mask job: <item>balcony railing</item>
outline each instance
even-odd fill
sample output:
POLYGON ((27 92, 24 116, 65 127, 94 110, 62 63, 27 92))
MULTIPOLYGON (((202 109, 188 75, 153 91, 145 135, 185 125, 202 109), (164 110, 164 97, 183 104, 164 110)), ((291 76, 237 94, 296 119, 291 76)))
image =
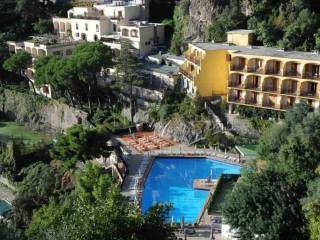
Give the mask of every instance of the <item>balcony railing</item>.
POLYGON ((300 94, 300 96, 314 98, 319 98, 319 94, 315 92, 303 92, 303 90, 300 94))
POLYGON ((248 67, 247 70, 248 73, 259 73, 263 74, 264 72, 265 71, 261 68, 257 67, 248 67))
POLYGON ((246 99, 245 102, 245 104, 252 105, 256 105, 257 104, 257 100, 255 99, 246 99))
POLYGON ((228 84, 228 87, 239 88, 245 89, 244 88, 244 84, 231 82, 228 84))
POLYGON ((191 55, 185 54, 184 57, 191 62, 195 64, 200 66, 200 62, 201 62, 199 58, 200 57, 196 57, 191 55))
POLYGON ((249 84, 245 86, 245 89, 260 90, 261 90, 261 87, 259 85, 249 84))
POLYGON ((271 92, 279 92, 279 88, 270 86, 264 86, 262 89, 262 91, 271 92))
POLYGON ((281 94, 296 95, 298 95, 298 90, 296 89, 290 89, 285 88, 281 89, 281 94))
POLYGON ((273 101, 269 101, 267 102, 263 102, 262 105, 264 107, 275 108, 276 107, 276 103, 272 102, 273 101))
POLYGON ((320 76, 319 73, 306 72, 301 76, 306 79, 320 80, 320 76))
POLYGON ((271 69, 267 69, 265 72, 265 74, 275 75, 279 75, 277 76, 281 75, 281 71, 279 70, 273 69, 275 70, 271 69))
POLYGON ((245 66, 241 65, 231 65, 230 70, 233 71, 246 71, 245 66))
POLYGON ((193 80, 194 77, 193 74, 184 69, 180 68, 180 73, 181 73, 185 76, 191 80, 193 80))
POLYGON ((290 108, 291 106, 292 108, 292 104, 280 104, 280 109, 286 110, 290 108))
POLYGON ((297 72, 299 71, 294 70, 292 71, 286 71, 284 72, 284 76, 297 77, 299 77, 300 79, 301 75, 300 73, 297 72))
POLYGON ((229 96, 228 99, 229 102, 240 103, 244 104, 245 103, 245 99, 241 98, 233 97, 229 96))

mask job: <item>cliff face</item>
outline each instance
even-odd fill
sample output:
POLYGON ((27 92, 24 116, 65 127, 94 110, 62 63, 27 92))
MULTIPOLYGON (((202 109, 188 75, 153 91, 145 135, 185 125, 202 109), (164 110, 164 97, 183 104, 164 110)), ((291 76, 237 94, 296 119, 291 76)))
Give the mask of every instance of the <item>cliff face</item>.
MULTIPOLYGON (((208 28, 214 21, 230 3, 233 0, 189 0, 188 20, 187 25, 184 29, 184 33, 183 40, 185 42, 199 42, 208 41, 207 30, 208 28)), ((240 10, 244 15, 249 16, 251 12, 249 0, 238 0, 239 2, 240 10)))
POLYGON ((85 125, 90 125, 87 121, 87 113, 76 109, 64 104, 35 95, 23 93, 6 89, 4 89, 0 95, 1 114, 2 114, 9 119, 37 130, 41 130, 47 132, 59 132, 81 122, 85 125))
POLYGON ((199 42, 208 40, 207 39, 206 33, 209 26, 218 14, 220 14, 224 7, 229 4, 229 0, 190 0, 189 13, 189 19, 184 38, 188 42, 193 41, 197 41, 199 42))

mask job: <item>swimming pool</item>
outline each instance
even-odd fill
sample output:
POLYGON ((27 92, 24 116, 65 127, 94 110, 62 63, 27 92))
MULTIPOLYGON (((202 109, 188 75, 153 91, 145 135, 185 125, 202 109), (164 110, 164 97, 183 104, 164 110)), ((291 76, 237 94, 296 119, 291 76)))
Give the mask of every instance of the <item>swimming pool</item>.
POLYGON ((167 158, 159 157, 154 160, 153 165, 146 180, 142 197, 142 210, 143 212, 156 203, 160 203, 171 202, 173 205, 173 209, 170 213, 170 218, 172 218, 174 222, 179 222, 183 216, 186 223, 194 223, 208 195, 208 191, 192 189, 193 179, 201 178, 204 179, 211 175, 211 179, 217 179, 222 173, 239 174, 240 172, 240 166, 226 163, 216 160, 205 158, 167 158))
POLYGON ((12 208, 10 204, 4 200, 0 200, 0 216, 4 216, 2 215, 4 214, 12 208))

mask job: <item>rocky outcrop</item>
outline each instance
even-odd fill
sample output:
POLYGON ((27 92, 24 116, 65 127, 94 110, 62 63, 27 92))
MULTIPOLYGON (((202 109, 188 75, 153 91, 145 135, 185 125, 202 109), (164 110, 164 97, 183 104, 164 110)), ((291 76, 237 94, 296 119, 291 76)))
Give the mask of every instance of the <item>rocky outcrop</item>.
POLYGON ((224 7, 228 4, 230 0, 190 0, 189 13, 189 19, 187 28, 185 34, 185 41, 195 41, 200 42, 207 41, 206 33, 209 26, 217 15, 220 14, 224 7))
POLYGON ((41 96, 5 89, 3 89, 0 95, 0 99, 1 113, 7 118, 34 129, 49 132, 58 132, 68 128, 78 123, 82 123, 86 125, 90 125, 87 121, 87 113, 71 107, 67 105, 54 100, 47 99, 41 96))
POLYGON ((162 136, 173 139, 178 142, 188 144, 192 143, 204 137, 206 132, 210 129, 212 129, 215 131, 220 131, 220 127, 216 125, 210 121, 196 122, 187 122, 181 119, 176 118, 172 120, 165 124, 159 122, 155 124, 155 131, 156 131, 162 136))
MULTIPOLYGON (((189 15, 188 24, 185 30, 184 37, 185 42, 201 42, 208 41, 207 34, 207 29, 217 16, 219 16, 225 7, 230 4, 230 0, 190 0, 189 11, 189 15)), ((247 16, 251 13, 249 0, 239 0, 241 12, 247 16)))

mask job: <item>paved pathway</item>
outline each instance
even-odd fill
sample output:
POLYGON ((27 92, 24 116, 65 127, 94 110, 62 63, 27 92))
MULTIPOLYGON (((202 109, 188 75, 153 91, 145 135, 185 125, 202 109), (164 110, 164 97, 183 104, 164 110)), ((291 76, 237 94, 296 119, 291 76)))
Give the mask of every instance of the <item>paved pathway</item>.
POLYGON ((10 189, 6 187, 2 184, 0 184, 0 199, 8 201, 9 203, 13 203, 12 202, 14 199, 14 194, 10 189))

